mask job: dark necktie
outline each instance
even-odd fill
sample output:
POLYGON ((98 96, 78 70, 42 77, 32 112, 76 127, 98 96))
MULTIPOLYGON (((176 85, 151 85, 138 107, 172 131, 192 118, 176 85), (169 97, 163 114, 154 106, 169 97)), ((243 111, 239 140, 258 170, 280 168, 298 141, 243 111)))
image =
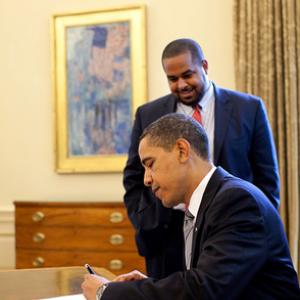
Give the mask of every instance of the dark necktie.
POLYGON ((190 213, 188 209, 187 209, 185 213, 184 222, 184 228, 185 248, 185 253, 186 265, 187 269, 190 269, 191 257, 192 246, 193 234, 193 229, 194 225, 193 222, 194 216, 190 213))
POLYGON ((201 107, 197 104, 194 108, 194 113, 193 111, 192 117, 202 125, 203 125, 202 120, 201 111, 201 107))

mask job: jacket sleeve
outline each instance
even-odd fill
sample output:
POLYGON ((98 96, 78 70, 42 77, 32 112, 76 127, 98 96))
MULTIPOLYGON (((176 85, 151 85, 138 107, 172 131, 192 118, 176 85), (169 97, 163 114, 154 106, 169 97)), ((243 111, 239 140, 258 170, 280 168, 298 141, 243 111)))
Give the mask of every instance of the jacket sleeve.
POLYGON ((250 158, 253 175, 253 183, 263 191, 272 203, 277 210, 279 206, 280 196, 280 192, 279 173, 277 161, 277 157, 274 143, 273 138, 266 111, 262 101, 260 99, 255 118, 255 126, 253 136, 253 141, 252 141, 250 158))

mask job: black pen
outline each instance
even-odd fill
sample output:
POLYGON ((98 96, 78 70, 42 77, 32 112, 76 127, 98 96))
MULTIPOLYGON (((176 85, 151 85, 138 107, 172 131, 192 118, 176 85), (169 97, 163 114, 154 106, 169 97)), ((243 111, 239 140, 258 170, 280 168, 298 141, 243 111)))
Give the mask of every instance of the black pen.
POLYGON ((90 274, 96 274, 96 273, 93 269, 89 264, 85 264, 85 267, 90 274))

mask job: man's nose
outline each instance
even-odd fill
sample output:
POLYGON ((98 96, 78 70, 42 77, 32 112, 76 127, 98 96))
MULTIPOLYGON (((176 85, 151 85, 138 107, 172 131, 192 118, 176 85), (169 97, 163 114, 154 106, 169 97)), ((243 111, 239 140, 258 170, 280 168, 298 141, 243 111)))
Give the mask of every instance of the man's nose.
POLYGON ((148 187, 150 187, 152 184, 152 177, 149 171, 145 170, 144 177, 144 185, 148 187))
POLYGON ((187 85, 186 81, 184 79, 180 78, 179 78, 177 82, 178 86, 178 89, 182 89, 186 87, 187 85))

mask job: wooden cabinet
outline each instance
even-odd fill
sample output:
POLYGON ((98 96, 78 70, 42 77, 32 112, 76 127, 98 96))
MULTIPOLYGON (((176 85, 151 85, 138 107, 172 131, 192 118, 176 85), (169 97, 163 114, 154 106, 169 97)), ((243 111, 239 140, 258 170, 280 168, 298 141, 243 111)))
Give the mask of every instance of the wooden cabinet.
POLYGON ((128 219, 126 211, 122 203, 68 202, 25 202, 17 201, 15 205, 16 249, 16 268, 72 266, 84 265, 86 263, 96 266, 105 268, 116 274, 120 274, 128 272, 135 269, 145 272, 144 259, 138 255, 135 244, 134 237, 134 231, 130 222, 128 219))

